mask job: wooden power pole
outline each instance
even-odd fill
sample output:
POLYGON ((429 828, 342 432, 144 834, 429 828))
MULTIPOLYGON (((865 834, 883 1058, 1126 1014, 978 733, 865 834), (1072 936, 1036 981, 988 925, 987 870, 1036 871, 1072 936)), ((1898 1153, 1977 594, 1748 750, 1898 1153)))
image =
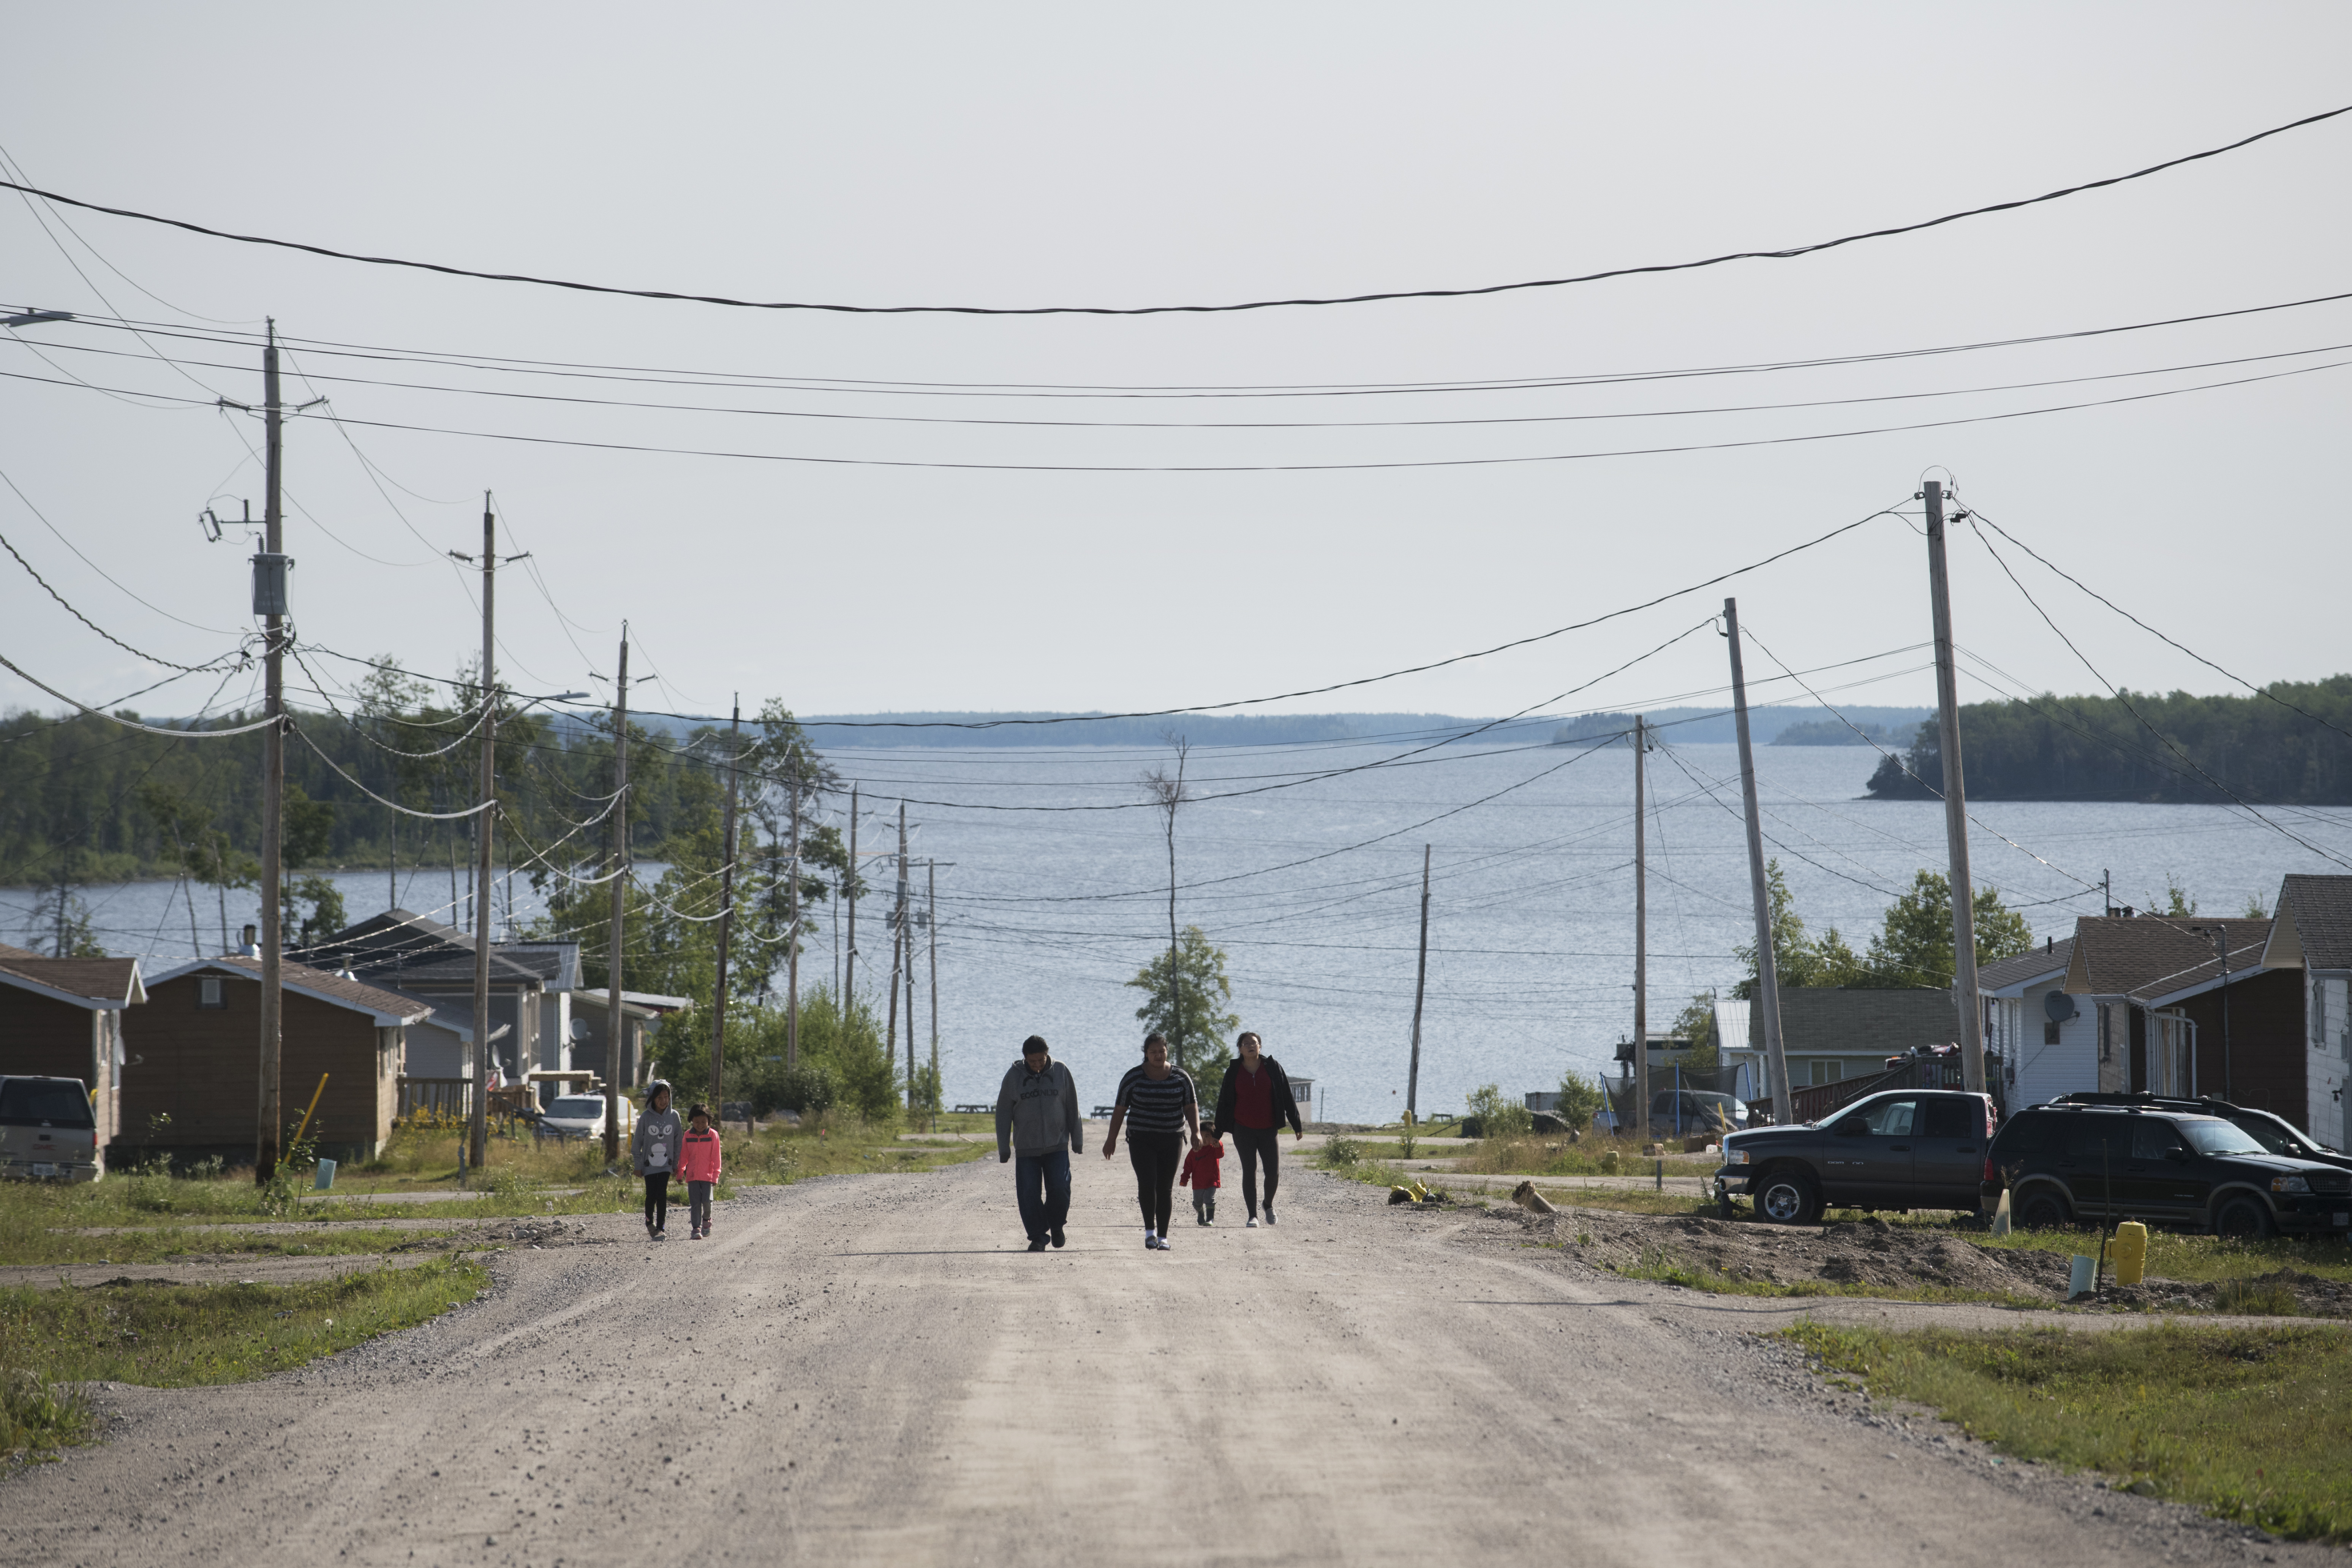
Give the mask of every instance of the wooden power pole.
POLYGON ((1929 479, 1923 485, 1928 545, 1935 660, 1938 698, 1938 721, 1954 943, 1955 994, 1965 1088, 1979 1094, 1987 1090, 1982 1027, 1973 932, 1973 886, 1971 875, 1947 563, 1943 484, 1929 479))
POLYGON ((1635 909, 1635 978, 1633 989, 1633 1067, 1636 1137, 1646 1145, 1650 1136, 1649 1111, 1651 1099, 1646 1028, 1646 913, 1644 765, 1646 737, 1644 719, 1637 714, 1633 732, 1634 872, 1635 909))
POLYGON ((728 784, 722 817, 721 907, 719 922, 719 942, 712 1007, 713 1026, 709 1098, 713 1118, 719 1117, 721 1099, 729 961, 734 905, 733 888, 736 854, 738 784, 740 773, 737 764, 740 711, 739 693, 731 715, 729 735, 728 784))
POLYGON ((1423 1012, 1425 985, 1428 925, 1430 902, 1430 876, 1432 846, 1424 845, 1423 880, 1420 907, 1420 933, 1406 1104, 1406 1125, 1409 1131, 1414 1123, 1417 1110, 1417 1085, 1421 1054, 1423 1012))
POLYGON ((1775 1123, 1790 1124, 1794 1115, 1780 1015, 1776 956, 1772 943, 1772 924, 1747 703, 1736 598, 1726 598, 1725 613, 1735 705, 1736 729, 1741 770, 1743 805, 1749 860, 1758 959, 1757 1007, 1766 1049, 1768 1075, 1775 1123))
POLYGON ((619 647, 614 721, 614 848, 608 933, 608 970, 605 1066, 604 1152, 609 1166, 619 1160, 619 1100, 624 1076, 628 1070, 623 997, 624 923, 629 858, 627 816, 627 710, 628 649, 627 626, 625 621, 619 647))
POLYGON ((847 899, 846 940, 841 994, 836 1003, 844 1028, 847 1028, 854 1011, 853 1002, 856 945, 856 918, 859 875, 857 846, 859 806, 859 786, 853 782, 847 866, 847 899))
POLYGON ((933 1086, 943 1093, 940 1081, 939 997, 937 958, 936 880, 937 861, 927 862, 927 942, 929 952, 929 976, 930 1030, 930 1060, 933 1086))
MULTIPOLYGON (((494 808, 477 813, 477 856, 473 908, 475 932, 474 993, 474 1083, 468 1139, 472 1168, 480 1171, 487 1152, 487 1102, 491 1082, 489 973, 492 927, 490 893, 494 808)), ((484 709, 481 724, 478 802, 494 800, 498 691, 495 663, 494 604, 496 559, 495 516, 486 491, 481 559, 483 633, 480 697, 484 709)), ((519 1043, 522 1033, 519 998, 514 1037, 519 1043)))
POLYGON ((263 733, 263 812, 260 879, 261 895, 258 1103, 256 1183, 266 1185, 276 1173, 283 1129, 280 1084, 282 1037, 282 847, 284 808, 284 701, 283 666, 287 576, 282 513, 283 415, 274 320, 268 323, 264 357, 266 458, 265 551, 255 559, 255 610, 266 616, 265 714, 269 722, 263 733))
MULTIPOLYGON (((902 800, 898 815, 897 871, 893 913, 892 964, 889 988, 887 1041, 895 1052, 902 959, 911 960, 908 923, 908 837, 905 804, 902 800)), ((907 1060, 907 1083, 908 1103, 910 1115, 916 1104, 916 1080, 914 1046, 914 1022, 911 1005, 908 1008, 907 1060)))

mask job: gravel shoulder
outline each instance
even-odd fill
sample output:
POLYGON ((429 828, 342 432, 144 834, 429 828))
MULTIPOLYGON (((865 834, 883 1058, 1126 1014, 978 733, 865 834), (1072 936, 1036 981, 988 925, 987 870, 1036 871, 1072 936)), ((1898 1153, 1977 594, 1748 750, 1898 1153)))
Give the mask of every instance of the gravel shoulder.
POLYGON ((1024 1252, 1004 1169, 992 1163, 750 1190, 719 1208, 716 1240, 649 1245, 625 1216, 590 1216, 494 1258, 495 1289, 434 1322, 259 1384, 173 1391, 106 1387, 109 1443, 0 1481, 0 1563, 156 1564, 551 1563, 679 1556, 713 1562, 1063 1563, 1100 1555, 1123 1563, 1423 1563, 1433 1552, 1497 1563, 1714 1562, 1744 1541, 1823 1568, 1916 1560, 1937 1563, 2342 1561, 2031 1465, 1998 1463, 1981 1446, 1825 1387, 1770 1331, 1798 1317, 2098 1323, 2102 1319, 1849 1300, 1788 1300, 1709 1296, 1614 1278, 1534 1238, 1515 1215, 1393 1211, 1378 1190, 1291 1167, 1276 1229, 1243 1230, 1231 1189, 1218 1227, 1195 1228, 1181 1195, 1173 1253, 1141 1249, 1127 1164, 1083 1159, 1067 1250, 1024 1252))

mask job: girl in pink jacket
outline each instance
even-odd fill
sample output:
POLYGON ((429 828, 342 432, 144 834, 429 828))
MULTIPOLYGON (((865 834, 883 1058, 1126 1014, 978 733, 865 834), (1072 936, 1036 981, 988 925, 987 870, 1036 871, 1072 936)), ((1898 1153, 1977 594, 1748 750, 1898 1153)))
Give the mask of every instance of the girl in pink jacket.
POLYGON ((722 1166, 721 1139, 712 1126, 707 1106, 696 1104, 689 1110, 689 1126, 681 1142, 678 1171, 688 1188, 691 1239, 701 1239, 709 1236, 712 1192, 720 1176, 722 1166))

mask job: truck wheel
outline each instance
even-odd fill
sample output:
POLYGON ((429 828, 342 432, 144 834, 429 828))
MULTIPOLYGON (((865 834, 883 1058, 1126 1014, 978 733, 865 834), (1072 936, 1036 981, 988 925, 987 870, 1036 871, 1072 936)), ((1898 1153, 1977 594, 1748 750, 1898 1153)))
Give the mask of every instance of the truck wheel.
POLYGON ((2036 1193, 2014 1207, 2017 1224, 2026 1230, 2053 1230, 2067 1228, 2073 1224, 2073 1215, 2065 1200, 2055 1194, 2045 1191, 2036 1193))
POLYGON ((2233 1239, 2259 1239, 2275 1234, 2275 1226, 2267 1205, 2258 1198, 2249 1195, 2239 1195, 2225 1202, 2215 1215, 2214 1231, 2218 1237, 2233 1239))
POLYGON ((1801 1172, 1775 1172, 1759 1180, 1755 1191, 1754 1208, 1759 1218, 1784 1225, 1813 1224, 1821 1213, 1821 1199, 1811 1178, 1801 1172))

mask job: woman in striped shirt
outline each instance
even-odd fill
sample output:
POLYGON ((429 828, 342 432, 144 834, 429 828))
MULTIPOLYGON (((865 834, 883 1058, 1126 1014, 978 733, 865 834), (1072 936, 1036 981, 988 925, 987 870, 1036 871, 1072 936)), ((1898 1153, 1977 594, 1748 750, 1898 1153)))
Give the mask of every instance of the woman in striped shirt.
POLYGON ((1167 1039, 1155 1033, 1144 1041, 1144 1061, 1121 1078, 1103 1154, 1107 1161, 1114 1153, 1123 1124, 1127 1127, 1130 1162, 1136 1175, 1147 1249, 1166 1250, 1174 1183, 1187 1142, 1199 1140, 1198 1103, 1193 1083, 1184 1071, 1169 1064, 1167 1039))

